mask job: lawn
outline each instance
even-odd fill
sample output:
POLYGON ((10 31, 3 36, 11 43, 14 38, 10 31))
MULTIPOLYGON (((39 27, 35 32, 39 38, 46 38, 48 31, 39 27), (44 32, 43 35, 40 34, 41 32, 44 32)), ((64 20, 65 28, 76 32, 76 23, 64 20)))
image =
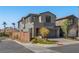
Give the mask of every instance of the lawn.
POLYGON ((32 43, 37 44, 55 44, 59 41, 52 40, 40 39, 35 38, 31 40, 32 43))

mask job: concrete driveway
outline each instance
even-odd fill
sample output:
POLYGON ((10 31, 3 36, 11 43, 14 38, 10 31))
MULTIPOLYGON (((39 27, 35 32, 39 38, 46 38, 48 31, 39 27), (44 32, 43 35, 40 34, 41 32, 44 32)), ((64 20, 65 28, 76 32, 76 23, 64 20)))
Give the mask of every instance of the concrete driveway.
POLYGON ((79 43, 75 44, 73 44, 64 46, 56 47, 51 47, 47 49, 49 49, 57 51, 61 53, 79 53, 79 43))
POLYGON ((58 39, 60 38, 56 39, 53 40, 56 40, 63 44, 62 46, 54 46, 53 47, 51 46, 46 48, 57 51, 61 53, 79 53, 79 41, 66 39, 62 38, 58 39))
POLYGON ((4 41, 0 42, 0 53, 34 53, 32 51, 28 49, 21 45, 20 45, 17 43, 10 40, 2 40, 4 41))

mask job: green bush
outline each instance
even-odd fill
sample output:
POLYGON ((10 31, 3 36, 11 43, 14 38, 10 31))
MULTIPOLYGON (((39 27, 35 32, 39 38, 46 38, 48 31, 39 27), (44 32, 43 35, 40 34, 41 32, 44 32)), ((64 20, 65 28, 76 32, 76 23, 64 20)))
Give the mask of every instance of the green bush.
POLYGON ((9 37, 9 35, 2 32, 1 34, 0 32, 0 37, 6 36, 4 37, 9 37))
POLYGON ((40 39, 34 38, 34 40, 33 38, 31 42, 34 43, 45 44, 54 44, 58 41, 48 40, 40 39))

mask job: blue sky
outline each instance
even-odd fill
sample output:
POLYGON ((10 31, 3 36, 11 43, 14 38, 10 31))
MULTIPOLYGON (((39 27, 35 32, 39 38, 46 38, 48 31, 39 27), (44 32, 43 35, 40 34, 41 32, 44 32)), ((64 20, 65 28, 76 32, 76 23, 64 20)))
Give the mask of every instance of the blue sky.
POLYGON ((11 22, 12 24, 13 22, 17 24, 17 23, 21 18, 21 17, 25 16, 30 13, 39 13, 47 11, 49 11, 53 13, 58 17, 56 18, 59 18, 73 14, 78 17, 78 7, 76 6, 0 6, 0 28, 3 28, 2 22, 3 24, 4 20, 7 24, 7 26, 12 26, 11 22))

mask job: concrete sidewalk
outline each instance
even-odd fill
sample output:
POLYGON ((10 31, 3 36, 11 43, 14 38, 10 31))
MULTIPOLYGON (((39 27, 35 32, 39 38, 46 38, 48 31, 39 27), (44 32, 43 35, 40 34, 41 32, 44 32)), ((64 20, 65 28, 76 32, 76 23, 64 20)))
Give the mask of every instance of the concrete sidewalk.
POLYGON ((36 53, 59 53, 57 51, 53 50, 43 47, 39 46, 35 44, 28 43, 24 44, 19 42, 15 40, 12 41, 18 42, 17 43, 22 45, 32 51, 36 53))
MULTIPOLYGON (((51 47, 60 46, 58 44, 66 45, 76 44, 79 43, 79 41, 75 40, 67 39, 62 38, 58 38, 56 39, 51 39, 49 40, 54 40, 58 41, 57 44, 56 44, 50 45, 48 46, 50 47, 53 46, 51 47)), ((47 47, 48 45, 44 46, 47 47)))
POLYGON ((79 41, 70 40, 62 39, 52 39, 55 40, 60 41, 58 42, 63 44, 64 45, 52 44, 50 45, 38 44, 27 43, 25 44, 19 42, 15 40, 12 41, 18 42, 17 43, 22 45, 32 51, 36 53, 58 53, 60 52, 53 50, 47 48, 54 47, 58 47, 62 46, 75 44, 79 43, 79 41))
POLYGON ((59 53, 57 51, 48 49, 48 48, 43 47, 31 44, 26 44, 25 47, 36 53, 59 53))

